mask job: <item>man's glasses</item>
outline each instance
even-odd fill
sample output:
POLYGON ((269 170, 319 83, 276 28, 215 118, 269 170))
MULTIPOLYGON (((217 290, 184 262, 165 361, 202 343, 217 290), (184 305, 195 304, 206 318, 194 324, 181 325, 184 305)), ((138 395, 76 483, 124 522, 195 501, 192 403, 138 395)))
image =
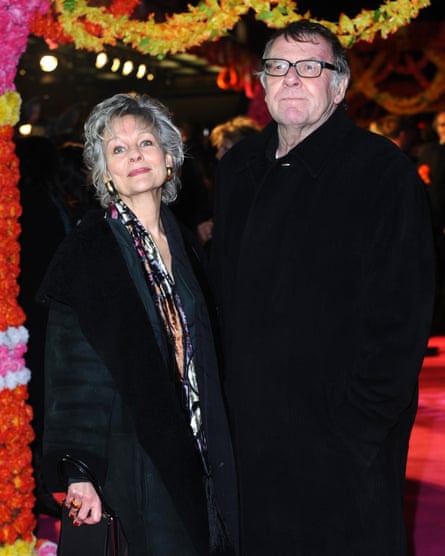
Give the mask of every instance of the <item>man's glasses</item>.
POLYGON ((285 59, 272 58, 262 59, 265 74, 269 76, 282 77, 287 75, 291 67, 293 67, 298 75, 305 78, 316 78, 320 76, 323 69, 328 69, 334 71, 339 71, 337 67, 327 62, 315 60, 301 60, 293 63, 285 59))

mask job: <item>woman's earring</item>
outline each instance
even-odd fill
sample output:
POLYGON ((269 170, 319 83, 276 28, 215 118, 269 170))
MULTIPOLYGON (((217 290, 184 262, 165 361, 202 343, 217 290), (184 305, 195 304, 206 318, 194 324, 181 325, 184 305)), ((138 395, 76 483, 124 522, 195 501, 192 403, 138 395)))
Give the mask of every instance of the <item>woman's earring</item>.
POLYGON ((115 196, 117 192, 111 179, 105 182, 105 186, 108 192, 111 196, 115 196))
POLYGON ((170 181, 172 178, 173 174, 173 170, 171 166, 167 166, 166 169, 166 181, 170 181))

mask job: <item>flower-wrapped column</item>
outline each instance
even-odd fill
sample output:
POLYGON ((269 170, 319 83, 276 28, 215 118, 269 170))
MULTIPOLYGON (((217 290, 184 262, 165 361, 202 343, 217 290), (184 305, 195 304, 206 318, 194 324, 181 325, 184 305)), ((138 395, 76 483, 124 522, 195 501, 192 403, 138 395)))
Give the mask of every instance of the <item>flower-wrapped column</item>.
POLYGON ((34 484, 30 444, 35 436, 30 423, 32 418, 32 409, 27 403, 30 372, 26 367, 24 357, 27 347, 28 333, 24 326, 25 316, 17 301, 19 291, 17 280, 20 269, 20 252, 18 239, 20 234, 19 217, 21 213, 20 196, 18 188, 19 174, 19 165, 13 140, 14 126, 19 119, 20 97, 15 90, 14 82, 18 61, 26 46, 30 21, 37 12, 44 13, 48 7, 47 0, 0 0, 0 27, 2 31, 2 57, 0 63, 0 305, 0 556, 26 556, 35 554, 35 542, 34 531, 36 523, 33 512, 34 498, 33 492, 34 484))
POLYGON ((33 554, 34 544, 33 531, 35 527, 35 519, 32 511, 34 502, 33 492, 32 455, 30 447, 34 434, 30 424, 32 413, 31 407, 26 403, 28 395, 27 387, 30 377, 30 371, 25 367, 24 354, 26 350, 28 335, 23 325, 25 317, 17 302, 18 290, 17 280, 19 272, 19 248, 18 239, 20 228, 18 221, 21 211, 19 192, 17 184, 19 178, 18 161, 14 151, 13 132, 12 124, 18 119, 19 98, 16 93, 7 92, 0 99, 0 155, 1 162, 0 183, 0 556, 23 556, 33 554))

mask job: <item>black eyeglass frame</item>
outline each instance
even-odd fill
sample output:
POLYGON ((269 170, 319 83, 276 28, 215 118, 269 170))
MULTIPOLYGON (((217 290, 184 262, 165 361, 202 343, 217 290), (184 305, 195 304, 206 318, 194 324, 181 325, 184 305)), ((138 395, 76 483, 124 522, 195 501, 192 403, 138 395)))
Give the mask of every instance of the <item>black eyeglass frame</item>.
POLYGON ((285 77, 289 72, 291 67, 293 67, 299 77, 312 79, 320 77, 323 69, 327 69, 338 72, 339 70, 336 66, 330 63, 323 61, 310 59, 298 60, 293 63, 286 59, 276 58, 263 58, 262 61, 263 69, 265 74, 272 77, 285 77), (312 62, 320 64, 320 71, 317 75, 309 76, 301 75, 297 68, 297 64, 300 64, 302 62, 312 62), (270 61, 275 61, 286 62, 288 65, 286 72, 281 75, 277 75, 271 74, 267 71, 266 66, 266 62, 270 61))

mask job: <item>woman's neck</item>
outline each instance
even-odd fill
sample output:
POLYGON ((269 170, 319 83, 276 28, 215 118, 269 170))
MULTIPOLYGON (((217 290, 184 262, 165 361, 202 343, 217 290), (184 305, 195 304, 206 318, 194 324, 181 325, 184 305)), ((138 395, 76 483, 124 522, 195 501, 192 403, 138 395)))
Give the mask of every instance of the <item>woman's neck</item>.
POLYGON ((126 198, 122 198, 122 200, 136 216, 140 222, 153 238, 158 237, 164 233, 160 216, 161 208, 160 196, 151 194, 147 195, 134 196, 126 198))

